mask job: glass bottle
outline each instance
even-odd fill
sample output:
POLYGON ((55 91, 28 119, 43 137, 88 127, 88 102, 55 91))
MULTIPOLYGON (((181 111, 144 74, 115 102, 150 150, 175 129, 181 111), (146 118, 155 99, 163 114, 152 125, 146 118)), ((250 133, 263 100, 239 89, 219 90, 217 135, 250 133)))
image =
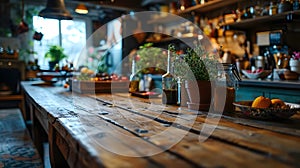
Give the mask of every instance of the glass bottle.
POLYGON ((293 6, 291 2, 288 0, 281 0, 281 1, 278 5, 278 9, 277 13, 281 13, 292 10, 293 6))
POLYGON ((277 6, 274 2, 270 2, 269 13, 269 15, 273 15, 277 14, 277 6))
POLYGON ((182 93, 181 92, 182 88, 181 90, 182 86, 182 81, 181 77, 178 77, 177 80, 177 105, 179 105, 179 107, 182 103, 182 95, 181 97, 182 93))
POLYGON ((162 91, 163 89, 162 98, 162 103, 165 104, 176 105, 178 100, 177 91, 177 82, 171 71, 172 67, 171 66, 171 52, 172 51, 168 50, 168 59, 167 72, 163 75, 162 76, 162 91))
POLYGON ((132 62, 132 71, 130 77, 130 83, 129 90, 130 94, 132 92, 138 92, 139 90, 139 84, 140 80, 138 74, 136 72, 136 66, 135 59, 133 59, 132 62))
POLYGON ((293 5, 293 10, 299 10, 299 0, 294 0, 293 5))

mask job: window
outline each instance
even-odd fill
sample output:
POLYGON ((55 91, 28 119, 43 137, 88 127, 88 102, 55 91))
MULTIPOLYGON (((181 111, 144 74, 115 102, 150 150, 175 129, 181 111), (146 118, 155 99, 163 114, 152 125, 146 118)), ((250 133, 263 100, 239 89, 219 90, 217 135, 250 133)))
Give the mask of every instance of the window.
POLYGON ((37 16, 33 16, 33 26, 35 31, 40 32, 44 35, 41 41, 34 41, 34 51, 38 52, 37 56, 38 60, 38 65, 40 65, 41 69, 48 69, 48 61, 43 57, 51 45, 60 45, 64 48, 64 52, 68 55, 67 59, 60 63, 65 65, 66 61, 73 62, 80 53, 82 48, 85 46, 86 40, 86 21, 77 19, 71 20, 62 20, 60 21, 56 19, 50 19, 44 18, 37 16))

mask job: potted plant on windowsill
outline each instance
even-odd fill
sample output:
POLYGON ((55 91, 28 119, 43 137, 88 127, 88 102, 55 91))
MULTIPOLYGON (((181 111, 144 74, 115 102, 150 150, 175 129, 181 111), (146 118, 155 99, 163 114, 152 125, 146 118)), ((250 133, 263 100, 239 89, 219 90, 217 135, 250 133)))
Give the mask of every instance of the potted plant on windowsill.
POLYGON ((211 85, 213 80, 216 79, 218 71, 217 67, 219 63, 216 55, 208 52, 205 48, 198 44, 195 48, 187 50, 186 54, 178 55, 175 56, 174 65, 174 75, 180 78, 184 81, 184 86, 188 95, 189 102, 187 103, 189 108, 195 110, 202 110, 207 111, 210 106, 212 94, 212 89, 211 85))
POLYGON ((52 47, 51 45, 49 49, 45 54, 45 58, 48 58, 49 60, 49 69, 52 70, 53 70, 54 66, 59 63, 59 62, 65 58, 67 58, 67 56, 64 52, 64 48, 63 48, 60 46, 56 45, 52 45, 52 47))

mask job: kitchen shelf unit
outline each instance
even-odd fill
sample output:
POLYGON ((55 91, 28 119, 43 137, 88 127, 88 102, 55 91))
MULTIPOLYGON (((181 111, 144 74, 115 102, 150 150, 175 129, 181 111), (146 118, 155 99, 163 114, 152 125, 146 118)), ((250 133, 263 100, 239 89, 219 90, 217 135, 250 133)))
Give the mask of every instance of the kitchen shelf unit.
MULTIPOLYGON (((228 6, 242 2, 243 0, 213 0, 207 2, 203 4, 198 4, 181 11, 178 11, 175 15, 169 14, 165 16, 156 16, 152 19, 147 22, 147 24, 158 25, 164 25, 168 27, 169 26, 175 23, 180 24, 186 22, 193 22, 192 19, 193 19, 193 15, 198 14, 205 14, 211 11, 217 10, 222 8, 226 6, 228 6)), ((177 42, 180 41, 177 39, 183 39, 182 37, 178 37, 172 38, 167 37, 156 41, 150 41, 158 45, 161 44, 177 42)), ((193 39, 197 39, 197 37, 192 37, 193 39)), ((184 40, 186 40, 185 37, 184 40)))
MULTIPOLYGON (((282 13, 274 15, 268 16, 260 16, 253 18, 246 19, 236 22, 219 25, 225 30, 229 30, 242 31, 247 32, 248 37, 252 36, 252 39, 249 40, 253 42, 255 40, 253 37, 257 32, 264 31, 281 30, 285 31, 287 30, 295 32, 300 32, 300 10, 293 11, 289 11, 282 13)), ((206 14, 209 12, 233 5, 246 2, 242 0, 214 0, 205 3, 196 5, 188 8, 182 11, 177 12, 178 17, 172 16, 172 15, 157 17, 147 22, 149 24, 164 24, 172 22, 181 22, 185 19, 182 18, 188 18, 196 14, 206 14)))

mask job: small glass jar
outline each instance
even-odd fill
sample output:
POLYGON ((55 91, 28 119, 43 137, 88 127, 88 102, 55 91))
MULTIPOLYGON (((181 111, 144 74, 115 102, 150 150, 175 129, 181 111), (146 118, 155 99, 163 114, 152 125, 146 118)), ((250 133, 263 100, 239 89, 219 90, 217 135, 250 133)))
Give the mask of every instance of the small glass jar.
POLYGON ((242 80, 241 79, 238 73, 236 66, 233 64, 224 63, 223 62, 222 67, 218 68, 218 83, 216 84, 214 97, 215 109, 219 109, 219 110, 223 107, 219 107, 224 104, 223 112, 227 113, 234 112, 234 107, 233 103, 235 102, 235 91, 238 85, 238 81, 242 80), (222 97, 222 96, 218 94, 222 94, 220 93, 224 93, 227 95, 222 97))

